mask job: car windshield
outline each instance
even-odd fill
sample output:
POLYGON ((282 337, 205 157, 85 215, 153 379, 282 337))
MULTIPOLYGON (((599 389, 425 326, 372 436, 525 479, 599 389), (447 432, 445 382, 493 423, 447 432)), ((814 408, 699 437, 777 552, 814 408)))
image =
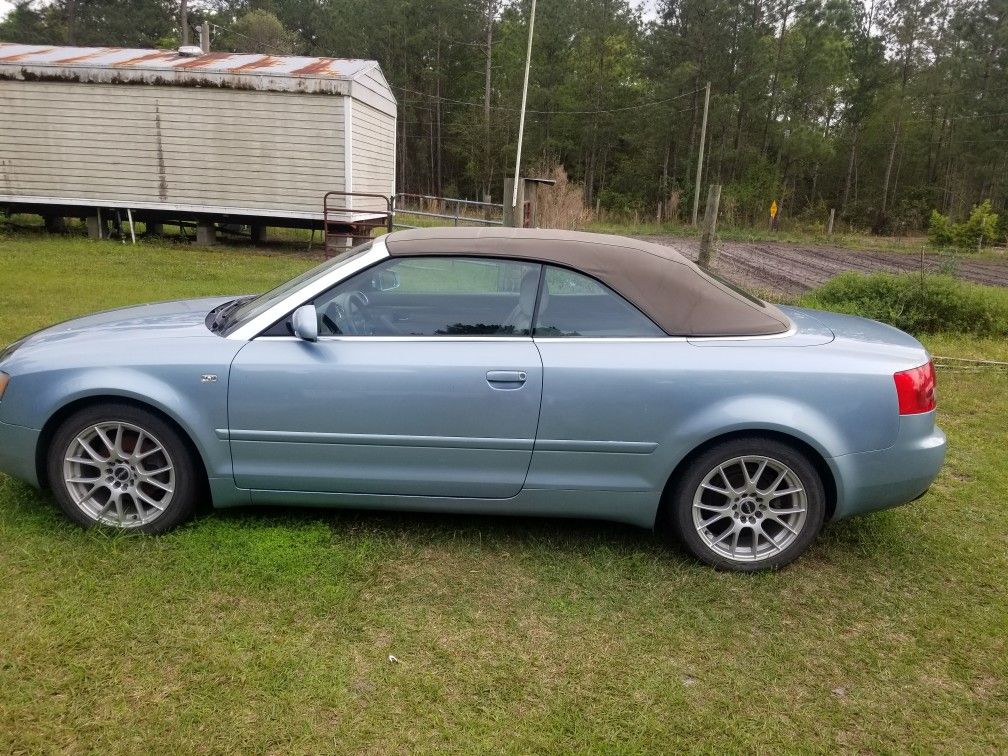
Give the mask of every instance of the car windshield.
POLYGON ((333 270, 367 253, 372 248, 372 242, 369 241, 340 254, 260 295, 241 302, 233 311, 228 313, 226 331, 229 332, 267 311, 272 306, 293 292, 328 274, 333 270))

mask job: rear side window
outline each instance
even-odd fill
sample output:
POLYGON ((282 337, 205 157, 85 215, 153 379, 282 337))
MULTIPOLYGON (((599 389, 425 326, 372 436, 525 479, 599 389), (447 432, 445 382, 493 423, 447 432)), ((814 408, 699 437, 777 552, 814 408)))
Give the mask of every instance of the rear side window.
POLYGON ((565 268, 547 266, 534 332, 537 337, 608 338, 661 337, 667 335, 639 310, 609 288, 591 278, 565 268))

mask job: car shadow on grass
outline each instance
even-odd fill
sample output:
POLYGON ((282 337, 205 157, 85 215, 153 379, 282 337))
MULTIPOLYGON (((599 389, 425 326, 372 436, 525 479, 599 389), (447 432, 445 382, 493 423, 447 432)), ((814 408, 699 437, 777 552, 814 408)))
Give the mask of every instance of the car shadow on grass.
MULTIPOLYGON (((579 556, 606 551, 611 553, 664 559, 705 568, 688 554, 679 542, 648 529, 611 521, 579 518, 510 516, 490 514, 435 513, 343 508, 336 509, 260 505, 207 511, 201 514, 239 527, 300 526, 324 523, 336 537, 379 537, 395 541, 409 540, 415 547, 434 547, 447 544, 462 544, 500 550, 545 550, 579 556)), ((857 559, 876 562, 881 569, 891 560, 894 566, 920 546, 911 520, 909 524, 898 509, 826 524, 806 557, 829 563, 857 559)))
MULTIPOLYGON (((194 519, 181 527, 181 532, 210 528, 265 531, 277 528, 298 529, 325 526, 335 539, 375 539, 422 548, 457 546, 505 551, 551 552, 576 558, 603 552, 698 565, 677 542, 666 539, 650 530, 616 522, 590 519, 393 511, 383 510, 259 505, 214 509, 207 500, 198 507, 194 519)), ((895 566, 920 549, 920 526, 908 508, 902 508, 827 524, 806 558, 827 563, 854 560, 870 560, 883 570, 890 561, 895 566)), ((66 520, 50 493, 37 491, 26 484, 0 476, 0 515, 10 525, 62 534, 66 538, 82 532, 66 520)), ((140 534, 93 530, 88 535, 101 538, 129 538, 140 534)))
POLYGON ((410 538, 433 544, 448 541, 468 541, 501 546, 528 544, 574 548, 603 546, 658 551, 664 548, 661 539, 649 530, 615 522, 587 519, 551 517, 537 517, 361 509, 257 505, 200 512, 199 519, 212 518, 242 526, 251 526, 325 524, 337 535, 367 534, 396 538, 410 538))

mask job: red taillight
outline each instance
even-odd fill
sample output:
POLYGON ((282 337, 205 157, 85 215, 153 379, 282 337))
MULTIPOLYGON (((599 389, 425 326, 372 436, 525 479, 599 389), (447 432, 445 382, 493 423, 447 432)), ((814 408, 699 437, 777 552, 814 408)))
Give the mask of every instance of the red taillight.
POLYGON ((928 363, 912 369, 895 373, 894 378, 898 398, 899 410, 900 415, 925 413, 934 410, 936 406, 935 386, 936 381, 933 363, 929 361, 928 363))

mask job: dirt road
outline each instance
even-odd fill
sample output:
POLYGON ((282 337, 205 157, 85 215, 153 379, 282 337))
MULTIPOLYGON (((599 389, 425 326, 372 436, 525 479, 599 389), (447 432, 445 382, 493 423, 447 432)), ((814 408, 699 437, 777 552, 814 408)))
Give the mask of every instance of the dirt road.
MULTIPOLYGON (((719 241, 714 269, 733 282, 757 292, 771 292, 791 296, 798 295, 845 271, 870 272, 920 272, 920 256, 912 253, 865 251, 837 248, 768 242, 747 242, 719 241)), ((965 280, 991 285, 1008 286, 1008 261, 973 261, 967 256, 959 256, 948 271, 965 280)), ((689 238, 648 236, 639 238, 673 247, 682 254, 695 261, 697 254, 697 240, 689 238)), ((939 272, 943 267, 942 258, 936 254, 926 254, 925 269, 929 272, 939 272)))

